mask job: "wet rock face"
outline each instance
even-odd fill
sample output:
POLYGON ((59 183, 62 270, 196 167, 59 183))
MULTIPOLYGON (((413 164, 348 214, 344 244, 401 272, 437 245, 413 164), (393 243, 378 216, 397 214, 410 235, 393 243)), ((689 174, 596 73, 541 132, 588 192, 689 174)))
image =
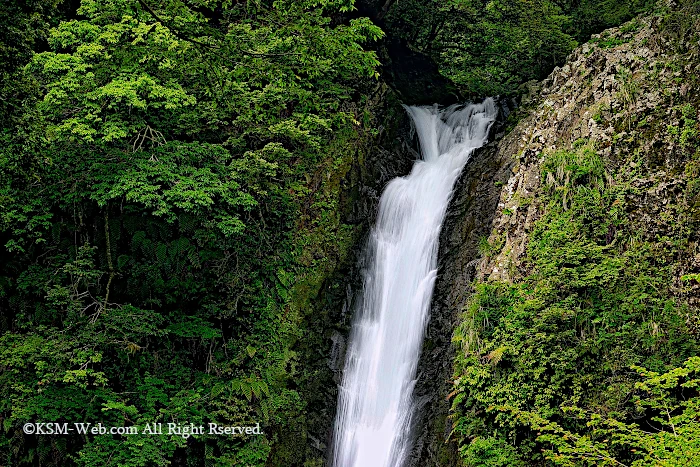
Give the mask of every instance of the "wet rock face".
POLYGON ((452 428, 448 416, 450 405, 447 397, 451 385, 453 352, 451 339, 457 315, 470 292, 470 288, 476 272, 475 267, 479 257, 479 240, 489 234, 500 194, 499 181, 503 182, 512 175, 511 168, 513 164, 508 148, 498 143, 503 136, 505 118, 513 106, 512 102, 503 100, 499 102, 501 118, 493 127, 490 136, 491 142, 478 150, 471 157, 456 184, 453 197, 441 230, 438 260, 438 276, 434 292, 430 319, 422 352, 416 389, 416 399, 422 406, 417 424, 416 441, 412 456, 411 467, 424 467, 457 465, 455 445, 444 444, 452 428))
MULTIPOLYGON (((345 222, 357 226, 360 233, 353 253, 345 266, 328 279, 326 290, 319 298, 319 308, 314 314, 309 329, 317 329, 322 333, 317 349, 311 347, 305 361, 316 361, 308 368, 314 374, 306 391, 309 406, 307 410, 307 446, 311 454, 328 456, 337 401, 337 386, 342 375, 346 345, 358 294, 362 286, 362 260, 367 234, 375 221, 380 197, 386 186, 393 178, 408 174, 419 155, 417 138, 413 135, 409 118, 394 96, 390 96, 386 104, 384 120, 393 124, 385 129, 375 145, 362 151, 347 179, 341 204, 345 222)), ((508 177, 508 161, 493 152, 499 147, 492 142, 473 155, 457 183, 456 196, 451 203, 441 237, 440 266, 441 276, 462 277, 465 284, 470 284, 474 266, 459 263, 467 249, 476 255, 479 239, 487 233, 498 197, 499 189, 492 181, 508 177), (468 231, 468 247, 462 237, 465 227, 468 231)), ((448 297, 434 305, 419 366, 417 397, 422 406, 414 453, 414 466, 444 465, 444 452, 433 452, 433 446, 442 447, 449 428, 445 421, 449 406, 444 397, 451 372, 450 342, 454 321, 453 307, 454 297, 448 297), (433 436, 436 418, 440 420, 439 437, 433 436), (428 464, 426 459, 436 459, 443 455, 442 460, 428 464)), ((502 119, 492 128, 490 139, 495 140, 503 136, 504 119, 514 103, 504 100, 500 102, 502 119)), ((443 281, 439 278, 435 297, 442 297, 443 281)))
POLYGON ((352 167, 343 182, 340 203, 340 213, 343 223, 351 227, 354 233, 354 246, 347 259, 325 282, 307 317, 305 328, 309 331, 298 343, 299 360, 303 363, 306 374, 300 390, 307 405, 300 423, 302 427, 293 442, 297 444, 294 449, 306 451, 304 457, 311 466, 321 465, 329 451, 338 395, 338 389, 345 359, 345 349, 355 307, 355 300, 362 285, 361 270, 363 266, 361 262, 368 232, 375 221, 380 197, 390 179, 409 173, 417 154, 412 144, 410 121, 395 93, 384 84, 380 84, 371 103, 377 121, 381 123, 379 136, 367 141, 367 146, 355 148, 357 153, 352 167))

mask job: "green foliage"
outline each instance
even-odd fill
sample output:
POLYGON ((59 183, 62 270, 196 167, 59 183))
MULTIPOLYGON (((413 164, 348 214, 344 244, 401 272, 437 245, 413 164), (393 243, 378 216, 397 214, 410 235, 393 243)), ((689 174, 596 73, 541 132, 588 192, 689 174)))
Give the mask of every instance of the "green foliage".
MULTIPOLYGON (((640 14, 651 11, 656 5, 655 0, 633 0, 621 2, 612 0, 584 0, 579 2, 575 1, 569 1, 559 2, 566 11, 571 13, 571 25, 568 31, 578 42, 585 42, 591 35, 606 29, 620 25, 640 14)), ((621 32, 633 32, 640 24, 634 19, 632 22, 622 27, 621 32)))
POLYGON ((0 4, 0 27, 2 31, 0 35, 0 128, 8 129, 19 123, 23 115, 27 111, 26 104, 36 97, 36 87, 32 80, 22 72, 22 68, 30 59, 35 49, 43 46, 51 24, 59 15, 59 0, 18 0, 0 4))
POLYGON ((569 432, 556 423, 528 412, 514 411, 514 415, 521 421, 539 432, 538 440, 551 447, 545 450, 545 456, 556 465, 569 466, 586 465, 609 466, 627 465, 634 467, 653 465, 693 465, 700 456, 700 426, 697 422, 700 407, 699 380, 700 358, 691 356, 682 366, 661 374, 638 367, 632 367, 643 379, 634 385, 637 392, 632 398, 638 412, 649 418, 647 424, 627 422, 612 415, 607 417, 585 411, 577 407, 563 407, 564 411, 587 423, 587 434, 569 432))
POLYGON ((575 45, 574 40, 564 32, 569 20, 558 6, 546 0, 539 0, 532 2, 517 2, 501 1, 489 2, 460 0, 451 2, 450 11, 456 18, 449 21, 440 36, 436 39, 442 73, 456 83, 466 87, 470 92, 481 95, 511 94, 521 83, 546 76, 553 66, 561 63, 575 45))
POLYGON ((608 36, 607 34, 603 33, 600 38, 595 39, 590 42, 597 44, 600 48, 604 49, 613 48, 626 43, 626 41, 622 39, 615 37, 608 36))
MULTIPOLYGON (((458 440, 465 465, 497 465, 507 459, 510 464, 543 462, 545 458, 563 465, 608 465, 603 457, 595 457, 610 440, 608 432, 591 438, 591 420, 618 420, 622 423, 658 423, 658 403, 640 394, 639 377, 629 367, 644 366, 658 372, 680 365, 697 352, 698 342, 686 319, 687 305, 677 300, 671 290, 674 260, 690 231, 677 228, 674 238, 649 238, 642 228, 630 224, 628 200, 635 191, 626 172, 611 173, 591 144, 581 140, 572 150, 549 153, 542 164, 542 216, 535 224, 529 240, 524 277, 516 282, 479 282, 453 338, 458 349, 452 398, 454 423, 453 436, 458 440), (559 438, 558 444, 541 433, 546 430, 559 438), (581 452, 592 453, 581 462, 581 452), (565 407, 578 407, 578 413, 565 407)), ((622 463, 629 451, 617 458, 622 463)), ((618 437, 619 444, 630 443, 618 437)))
MULTIPOLYGON (((200 465, 265 465, 274 445, 298 420, 305 404, 298 390, 302 377, 295 345, 304 333, 303 320, 323 281, 347 252, 353 236, 351 227, 341 224, 338 204, 341 182, 358 148, 372 133, 358 121, 362 112, 356 105, 376 76, 377 56, 363 47, 383 34, 365 18, 348 19, 341 15, 353 9, 351 1, 157 2, 134 0, 83 0, 77 13, 51 17, 49 3, 22 8, 2 4, 24 32, 10 43, 23 51, 10 71, 25 80, 37 99, 26 99, 12 125, 4 123, 0 156, 0 244, 5 250, 0 271, 0 367, 1 465, 200 465), (20 427, 28 421, 101 423, 106 426, 143 425, 156 422, 237 425, 262 424, 263 436, 99 436, 39 437, 28 442, 20 427), (42 25, 32 33, 24 30, 32 21, 42 25)), ((2 66, 11 65, 2 54, 2 66)))
MULTIPOLYGON (((514 95, 521 92, 520 86, 527 81, 545 78, 555 66, 560 65, 577 44, 588 40, 591 34, 619 25, 641 13, 649 11, 655 6, 654 0, 637 0, 626 2, 607 0, 560 1, 546 0, 516 1, 494 0, 471 0, 429 1, 408 0, 393 3, 386 20, 390 32, 433 57, 443 75, 472 95, 514 95)), ((619 39, 600 38, 600 47, 612 47, 620 44, 619 39)), ((628 32, 634 29, 634 22, 627 26, 628 32)))
POLYGON ((487 438, 476 438, 468 445, 461 448, 460 452, 465 465, 469 467, 515 467, 527 465, 518 458, 514 447, 500 440, 491 437, 487 438))
POLYGON ((697 112, 691 104, 686 104, 682 109, 683 124, 680 136, 680 144, 684 147, 688 147, 698 140, 698 127, 697 112))
POLYGON ((677 126, 675 125, 668 125, 667 128, 668 133, 674 137, 677 137, 679 144, 685 149, 693 149, 698 139, 699 127, 696 110, 691 104, 687 104, 676 109, 680 115, 681 124, 677 126))
POLYGON ((666 9, 662 17, 661 27, 666 39, 670 41, 677 53, 687 53, 697 47, 697 41, 700 37, 699 29, 700 21, 700 1, 696 0, 680 0, 670 9, 666 9))

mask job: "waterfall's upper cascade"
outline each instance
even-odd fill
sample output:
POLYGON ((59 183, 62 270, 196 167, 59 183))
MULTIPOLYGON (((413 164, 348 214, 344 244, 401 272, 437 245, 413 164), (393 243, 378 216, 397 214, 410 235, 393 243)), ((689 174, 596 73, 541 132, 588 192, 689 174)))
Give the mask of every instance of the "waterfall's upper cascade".
POLYGON ((487 140, 489 130, 497 115, 494 99, 487 99, 483 103, 439 109, 435 107, 406 107, 420 141, 422 160, 417 160, 409 176, 392 179, 381 197, 377 221, 369 239, 363 291, 351 333, 342 383, 339 389, 338 415, 335 423, 332 462, 334 467, 402 467, 411 448, 411 432, 415 409, 413 397, 417 366, 429 316, 432 293, 437 271, 438 237, 455 182, 474 149, 482 146, 487 140))

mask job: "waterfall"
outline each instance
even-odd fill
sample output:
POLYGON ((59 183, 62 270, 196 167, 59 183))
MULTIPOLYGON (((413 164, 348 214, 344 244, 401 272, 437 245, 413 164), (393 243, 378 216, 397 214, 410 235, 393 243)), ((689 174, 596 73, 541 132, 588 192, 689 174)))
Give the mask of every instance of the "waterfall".
POLYGON ((336 467, 402 467, 411 449, 411 433, 415 410, 413 392, 421 348, 429 317, 431 297, 437 273, 438 237, 455 182, 474 149, 482 146, 487 140, 489 129, 498 114, 493 98, 480 103, 441 109, 437 107, 406 107, 420 141, 421 159, 416 161, 409 175, 391 180, 381 197, 377 221, 370 235, 367 248, 367 267, 363 273, 363 291, 353 323, 343 376, 339 391, 338 412, 334 428, 332 465, 336 467))

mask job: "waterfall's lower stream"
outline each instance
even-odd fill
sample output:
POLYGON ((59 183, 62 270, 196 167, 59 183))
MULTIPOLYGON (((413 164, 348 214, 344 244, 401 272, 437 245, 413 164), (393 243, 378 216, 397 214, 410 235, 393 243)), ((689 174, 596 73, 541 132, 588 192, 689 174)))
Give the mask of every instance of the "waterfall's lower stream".
POLYGON ((353 323, 342 381, 339 391, 338 412, 334 429, 332 465, 336 467, 402 467, 411 449, 411 434, 415 408, 413 393, 418 362, 429 316, 432 293, 437 271, 438 238, 455 182, 474 149, 482 146, 487 140, 489 129, 497 115, 495 101, 488 99, 482 103, 439 109, 435 107, 407 107, 420 142, 422 159, 416 161, 410 174, 391 181, 381 197, 377 221, 367 246, 367 267, 364 272, 363 294, 353 323))

